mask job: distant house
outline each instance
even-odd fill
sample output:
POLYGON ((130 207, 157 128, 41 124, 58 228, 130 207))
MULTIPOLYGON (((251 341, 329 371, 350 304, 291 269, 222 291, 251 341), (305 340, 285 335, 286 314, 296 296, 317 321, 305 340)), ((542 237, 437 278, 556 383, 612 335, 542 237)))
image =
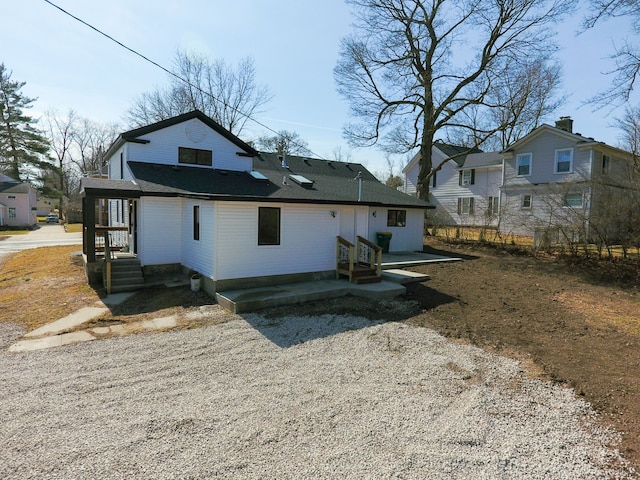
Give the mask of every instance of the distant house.
MULTIPOLYGON (((502 158, 498 152, 486 153, 476 149, 448 144, 435 141, 432 152, 432 163, 434 168, 439 168, 431 178, 429 188, 429 203, 435 207, 435 211, 430 211, 429 216, 433 222, 448 225, 497 225, 502 165, 502 158)), ((417 154, 404 169, 406 192, 415 194, 419 169, 420 154, 417 154)))
MULTIPOLYGON (((613 226, 613 220, 631 189, 638 187, 638 179, 634 177, 633 158, 632 154, 573 132, 573 122, 570 117, 562 117, 554 126, 543 124, 501 152, 467 152, 468 148, 437 142, 433 145, 433 167, 442 166, 431 179, 429 200, 437 209, 429 214, 430 222, 448 225, 496 227, 502 232, 541 238, 549 242, 572 240, 579 237, 592 238, 596 227, 609 236, 619 235, 621 220, 616 218, 617 226, 613 226)), ((406 191, 415 195, 419 168, 419 154, 404 168, 406 191)))
POLYGON ((37 191, 27 182, 20 183, 11 178, 4 175, 0 175, 0 226, 30 227, 37 223, 36 207, 37 201, 37 191))
POLYGON ((507 232, 539 237, 547 237, 547 241, 568 240, 579 237, 592 238, 595 228, 606 228, 610 230, 611 225, 606 225, 629 200, 628 194, 630 187, 638 185, 634 174, 632 154, 574 132, 571 117, 563 117, 553 126, 543 124, 502 152, 504 164, 501 192, 501 229, 507 232))
POLYGON ((89 270, 99 270, 99 253, 95 249, 95 237, 102 231, 109 231, 114 244, 118 242, 139 261, 146 275, 173 266, 199 272, 205 289, 212 292, 225 288, 279 283, 335 276, 337 236, 355 243, 359 237, 375 243, 379 231, 392 232, 390 250, 395 251, 422 251, 425 202, 382 184, 360 164, 329 161, 312 158, 258 152, 199 111, 195 111, 122 134, 105 155, 109 160, 109 178, 83 178, 82 185, 85 237, 84 249, 89 270))

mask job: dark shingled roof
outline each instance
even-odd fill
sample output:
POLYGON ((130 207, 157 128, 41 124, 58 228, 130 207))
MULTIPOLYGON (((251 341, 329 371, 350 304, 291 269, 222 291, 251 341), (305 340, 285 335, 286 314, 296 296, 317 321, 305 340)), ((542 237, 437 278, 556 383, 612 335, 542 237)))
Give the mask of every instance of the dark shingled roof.
POLYGON ((6 182, 0 182, 0 193, 5 193, 28 194, 30 191, 30 186, 28 183, 6 182))
POLYGON ((265 179, 255 179, 250 173, 188 166, 177 166, 138 162, 127 162, 136 183, 99 179, 82 179, 85 192, 91 191, 95 194, 112 188, 120 192, 128 190, 134 195, 175 196, 190 196, 226 200, 245 200, 270 202, 320 203, 382 205, 409 208, 428 208, 428 203, 380 183, 363 165, 293 156, 285 157, 287 167, 282 167, 282 162, 277 154, 261 153, 253 161, 253 169, 263 175, 265 179), (295 180, 291 175, 301 175, 312 183, 302 184, 295 180), (359 201, 359 185, 358 174, 362 180, 361 197, 359 201))
POLYGON ((436 141, 433 145, 449 157, 453 157, 452 159, 459 167, 463 166, 463 165, 468 154, 477 153, 482 153, 482 150, 475 147, 468 147, 449 144, 438 141, 436 141))

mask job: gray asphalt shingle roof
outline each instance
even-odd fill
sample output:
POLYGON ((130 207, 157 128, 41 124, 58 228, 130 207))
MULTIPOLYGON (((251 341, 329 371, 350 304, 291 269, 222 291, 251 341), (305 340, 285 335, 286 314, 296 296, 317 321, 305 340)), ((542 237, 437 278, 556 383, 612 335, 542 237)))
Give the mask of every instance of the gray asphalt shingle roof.
POLYGON ((330 161, 293 156, 286 156, 287 167, 283 167, 278 154, 260 153, 253 161, 253 169, 263 175, 264 179, 256 179, 250 173, 190 166, 158 164, 142 162, 127 162, 136 182, 90 178, 83 179, 84 191, 102 195, 127 193, 133 196, 147 195, 164 196, 194 196, 224 200, 246 200, 272 202, 362 204, 395 206, 409 208, 428 208, 428 203, 380 183, 362 164, 330 161), (313 182, 305 186, 291 176, 299 175, 313 182), (362 179, 361 191, 358 177, 362 179))

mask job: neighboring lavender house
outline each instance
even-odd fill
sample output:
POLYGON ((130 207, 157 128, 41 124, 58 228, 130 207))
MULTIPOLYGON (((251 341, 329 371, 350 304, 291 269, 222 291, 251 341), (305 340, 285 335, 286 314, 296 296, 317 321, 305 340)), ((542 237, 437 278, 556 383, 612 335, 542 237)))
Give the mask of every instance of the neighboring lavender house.
POLYGON ((358 236, 375 243, 379 231, 392 232, 390 251, 422 251, 425 202, 382 184, 360 164, 331 161, 258 152, 199 111, 196 111, 123 133, 105 155, 109 163, 109 178, 84 178, 82 184, 85 235, 84 246, 89 274, 100 269, 94 242, 101 232, 108 231, 114 242, 126 243, 126 250, 135 257, 146 273, 167 267, 180 267, 201 273, 204 288, 211 293, 225 289, 336 276, 337 236, 355 244, 358 236))
MULTIPOLYGON (((470 154, 468 147, 457 146, 439 142, 433 144, 433 167, 443 166, 431 177, 429 203, 435 207, 435 211, 430 211, 428 215, 432 223, 447 225, 476 225, 497 226, 499 209, 500 184, 502 177, 502 159, 498 151, 486 153, 473 148, 470 154)), ((404 169, 406 193, 415 194, 419 169, 419 155, 418 153, 404 169)))
POLYGON ((612 235, 611 225, 604 226, 615 216, 615 210, 620 210, 621 205, 615 205, 614 197, 623 198, 633 182, 633 158, 632 154, 573 132, 573 120, 569 117, 563 117, 553 126, 543 124, 502 152, 504 168, 501 190, 500 210, 502 219, 500 229, 504 232, 544 238, 548 242, 574 240, 593 237, 595 229, 607 228, 612 235))
POLYGON ((0 226, 8 226, 29 227, 37 224, 37 191, 27 182, 21 183, 5 175, 0 175, 0 226))

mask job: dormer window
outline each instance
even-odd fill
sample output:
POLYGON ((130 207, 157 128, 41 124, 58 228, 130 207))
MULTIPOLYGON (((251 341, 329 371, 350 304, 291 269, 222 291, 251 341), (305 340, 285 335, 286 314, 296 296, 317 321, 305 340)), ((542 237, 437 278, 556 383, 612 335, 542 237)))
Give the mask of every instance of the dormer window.
POLYGON ((212 166, 212 150, 203 150, 183 147, 179 147, 178 158, 178 162, 181 164, 188 164, 208 166, 212 166))

